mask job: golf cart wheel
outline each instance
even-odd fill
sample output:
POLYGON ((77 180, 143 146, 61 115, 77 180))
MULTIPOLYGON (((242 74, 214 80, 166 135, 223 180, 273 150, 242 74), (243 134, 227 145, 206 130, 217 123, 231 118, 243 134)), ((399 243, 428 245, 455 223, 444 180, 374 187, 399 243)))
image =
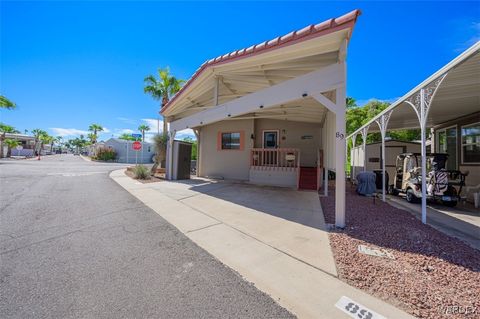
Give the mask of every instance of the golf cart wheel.
POLYGON ((406 193, 406 198, 407 202, 412 203, 414 203, 418 202, 418 198, 415 195, 412 189, 408 189, 406 193))
POLYGON ((399 195, 399 191, 395 188, 392 186, 389 187, 389 191, 388 193, 394 196, 398 196, 399 195))

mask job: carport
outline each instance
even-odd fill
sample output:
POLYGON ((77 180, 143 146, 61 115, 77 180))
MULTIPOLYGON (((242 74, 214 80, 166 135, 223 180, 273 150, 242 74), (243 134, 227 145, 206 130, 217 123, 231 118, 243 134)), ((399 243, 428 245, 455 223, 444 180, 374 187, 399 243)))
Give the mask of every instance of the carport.
MULTIPOLYGON (((363 150, 365 154, 367 134, 371 132, 380 132, 382 143, 382 158, 385 158, 385 140, 388 130, 421 128, 421 164, 422 194, 421 205, 422 222, 426 223, 427 212, 426 193, 426 141, 428 130, 448 122, 453 121, 464 116, 480 117, 478 113, 480 106, 480 42, 478 42, 399 99, 374 118, 346 138, 352 140, 354 148, 358 136, 361 136, 363 143, 363 150)), ((383 178, 383 185, 382 200, 385 201, 385 160, 382 164, 383 178)), ((474 150, 478 147, 478 140, 471 143, 474 150)), ((469 165, 474 169, 478 169, 479 163, 469 165)), ((363 156, 365 162, 367 156, 363 156)))

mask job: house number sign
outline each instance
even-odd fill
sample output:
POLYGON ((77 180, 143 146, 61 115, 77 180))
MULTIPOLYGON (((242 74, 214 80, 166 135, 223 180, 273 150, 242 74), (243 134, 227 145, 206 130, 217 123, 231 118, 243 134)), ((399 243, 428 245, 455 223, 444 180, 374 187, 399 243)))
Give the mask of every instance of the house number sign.
POLYGON ((336 307, 353 318, 360 319, 386 319, 386 318, 358 303, 345 296, 342 296, 335 305, 336 307))
POLYGON ((345 135, 343 133, 337 132, 336 133, 336 138, 343 139, 345 138, 345 135))

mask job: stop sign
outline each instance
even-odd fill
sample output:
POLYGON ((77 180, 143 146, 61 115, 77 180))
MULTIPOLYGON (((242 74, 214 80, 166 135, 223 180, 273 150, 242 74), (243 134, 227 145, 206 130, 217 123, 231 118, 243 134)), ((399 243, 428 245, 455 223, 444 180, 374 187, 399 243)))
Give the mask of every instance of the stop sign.
POLYGON ((135 141, 132 145, 133 150, 137 150, 135 151, 141 150, 142 146, 141 142, 137 141, 135 141))

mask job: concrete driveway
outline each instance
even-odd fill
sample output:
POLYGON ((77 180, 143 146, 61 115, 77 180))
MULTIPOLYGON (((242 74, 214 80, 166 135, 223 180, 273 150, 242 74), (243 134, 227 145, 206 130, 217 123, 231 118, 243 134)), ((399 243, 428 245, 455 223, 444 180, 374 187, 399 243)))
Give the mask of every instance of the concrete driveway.
POLYGON ((378 313, 394 318, 410 318, 410 316, 390 305, 346 284, 338 279, 318 195, 314 192, 305 192, 279 188, 257 186, 246 184, 198 179, 183 181, 166 181, 143 184, 126 176, 122 170, 112 172, 111 177, 135 196, 185 234, 192 240, 228 266, 237 271, 245 278, 300 318, 350 318, 335 305, 339 299, 345 296, 378 313))

